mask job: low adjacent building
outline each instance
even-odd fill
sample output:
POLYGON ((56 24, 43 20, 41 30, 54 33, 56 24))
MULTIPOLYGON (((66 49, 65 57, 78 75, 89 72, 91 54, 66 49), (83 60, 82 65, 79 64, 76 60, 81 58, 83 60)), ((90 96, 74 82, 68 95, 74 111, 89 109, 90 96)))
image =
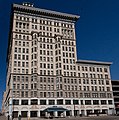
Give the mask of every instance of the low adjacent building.
POLYGON ((113 80, 111 81, 112 83, 112 91, 113 89, 114 102, 115 106, 116 114, 119 114, 119 80, 113 80))

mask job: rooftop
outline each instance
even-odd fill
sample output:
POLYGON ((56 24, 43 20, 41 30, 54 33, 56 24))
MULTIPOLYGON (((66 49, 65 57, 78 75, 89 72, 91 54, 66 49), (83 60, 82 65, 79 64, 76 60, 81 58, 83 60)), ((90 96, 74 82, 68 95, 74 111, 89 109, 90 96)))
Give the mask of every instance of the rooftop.
POLYGON ((78 60, 77 63, 88 64, 103 65, 111 65, 113 63, 111 62, 106 62, 98 61, 86 60, 78 60))
POLYGON ((33 7, 33 4, 27 3, 23 3, 23 5, 15 4, 13 4, 13 9, 17 11, 21 11, 25 12, 30 13, 41 15, 45 15, 49 16, 56 17, 64 19, 74 20, 74 21, 78 20, 80 16, 76 15, 70 14, 59 12, 54 11, 50 10, 49 10, 38 8, 33 7))

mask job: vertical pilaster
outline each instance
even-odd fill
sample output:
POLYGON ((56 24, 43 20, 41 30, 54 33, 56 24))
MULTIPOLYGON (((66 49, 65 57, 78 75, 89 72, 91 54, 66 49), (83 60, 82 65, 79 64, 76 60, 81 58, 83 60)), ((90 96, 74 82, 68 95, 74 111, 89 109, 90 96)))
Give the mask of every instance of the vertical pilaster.
POLYGON ((56 117, 58 117, 58 114, 56 110, 54 113, 55 118, 56 117))

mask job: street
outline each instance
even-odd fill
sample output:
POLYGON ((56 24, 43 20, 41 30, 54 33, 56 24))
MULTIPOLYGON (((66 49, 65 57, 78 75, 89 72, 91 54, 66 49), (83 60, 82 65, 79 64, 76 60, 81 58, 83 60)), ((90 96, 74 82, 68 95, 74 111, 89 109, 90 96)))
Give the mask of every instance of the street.
MULTIPOLYGON (((119 120, 119 116, 99 116, 97 117, 77 117, 63 118, 56 118, 50 119, 36 118, 30 118, 29 120, 58 120, 56 119, 61 120, 119 120)), ((0 120, 7 120, 5 116, 0 116, 0 120)), ((20 120, 28 120, 27 118, 23 118, 20 120)), ((16 119, 12 119, 14 120, 18 120, 18 118, 14 118, 16 119)))

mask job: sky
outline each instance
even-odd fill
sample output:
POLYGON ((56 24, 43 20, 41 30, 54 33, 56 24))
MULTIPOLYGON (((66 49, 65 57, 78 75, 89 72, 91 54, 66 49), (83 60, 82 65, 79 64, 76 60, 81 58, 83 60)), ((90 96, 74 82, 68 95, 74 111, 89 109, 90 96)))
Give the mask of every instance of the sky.
POLYGON ((1 109, 2 96, 5 89, 6 75, 6 59, 8 42, 8 38, 10 22, 10 16, 11 4, 14 3, 22 4, 22 2, 29 2, 34 3, 34 7, 58 11, 61 12, 75 14, 80 16, 80 19, 77 21, 76 26, 76 31, 77 51, 77 57, 78 59, 102 61, 113 62, 111 66, 111 74, 112 80, 118 80, 119 78, 119 0, 0 0, 0 107, 1 109))

